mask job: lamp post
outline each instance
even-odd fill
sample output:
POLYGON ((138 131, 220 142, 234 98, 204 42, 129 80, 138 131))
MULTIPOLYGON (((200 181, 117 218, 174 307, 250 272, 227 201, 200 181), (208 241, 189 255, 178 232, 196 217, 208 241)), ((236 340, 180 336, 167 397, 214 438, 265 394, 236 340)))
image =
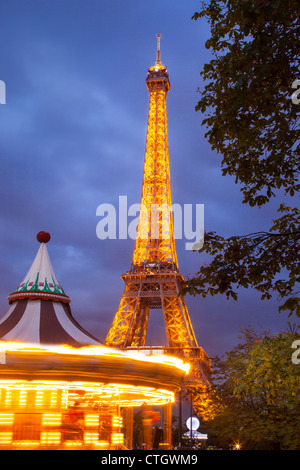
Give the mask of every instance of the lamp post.
POLYGON ((178 431, 179 435, 178 438, 178 442, 180 449, 182 446, 182 394, 180 389, 179 394, 179 418, 178 431))

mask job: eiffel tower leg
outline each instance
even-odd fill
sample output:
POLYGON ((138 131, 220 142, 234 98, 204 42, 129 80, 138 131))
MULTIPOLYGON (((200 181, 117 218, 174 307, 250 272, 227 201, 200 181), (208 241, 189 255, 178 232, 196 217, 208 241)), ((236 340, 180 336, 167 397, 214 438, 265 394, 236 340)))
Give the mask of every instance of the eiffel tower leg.
POLYGON ((194 332, 191 323, 184 298, 178 295, 179 291, 176 281, 163 286, 162 287, 162 303, 169 346, 172 347, 185 348, 198 347, 194 332), (172 295, 169 294, 171 290, 172 295))
POLYGON ((198 348, 199 357, 190 358, 191 370, 183 385, 182 392, 182 399, 188 406, 192 406, 195 413, 199 418, 207 419, 212 416, 211 400, 212 386, 210 379, 211 372, 210 367, 210 362, 205 357, 202 348, 198 348))
POLYGON ((148 323, 150 307, 148 299, 139 298, 139 290, 136 286, 130 285, 126 285, 116 314, 112 325, 108 333, 106 340, 106 344, 110 346, 126 348, 131 346, 133 347, 144 346, 145 342, 148 323))
POLYGON ((150 309, 149 302, 140 299, 134 322, 131 329, 131 335, 128 339, 127 347, 128 346, 136 347, 141 346, 145 346, 145 344, 149 315, 150 309))
POLYGON ((114 318, 112 325, 107 335, 106 340, 106 345, 114 347, 122 347, 126 344, 131 325, 134 319, 135 315, 138 305, 138 296, 129 296, 128 293, 129 289, 126 285, 119 304, 119 306, 114 318))

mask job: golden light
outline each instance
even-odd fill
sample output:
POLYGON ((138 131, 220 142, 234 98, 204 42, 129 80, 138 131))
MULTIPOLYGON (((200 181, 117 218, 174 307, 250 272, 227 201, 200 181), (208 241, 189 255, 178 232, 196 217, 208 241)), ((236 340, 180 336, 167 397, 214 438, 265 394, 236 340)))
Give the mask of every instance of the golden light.
POLYGON ((126 352, 96 346, 77 348, 66 346, 47 346, 23 343, 0 342, 0 448, 96 448, 116 449, 124 446, 124 425, 122 413, 127 409, 144 405, 153 406, 165 406, 175 402, 175 391, 180 388, 189 368, 188 364, 175 357, 162 355, 150 356, 134 351, 126 352))
POLYGON ((74 356, 86 356, 118 358, 129 358, 133 360, 142 361, 153 364, 156 363, 170 365, 179 368, 187 374, 190 368, 189 364, 178 357, 159 354, 153 355, 147 355, 141 352, 126 350, 121 351, 116 349, 99 346, 91 346, 76 348, 66 345, 53 345, 49 346, 31 343, 8 342, 0 341, 0 363, 5 364, 5 353, 8 352, 18 351, 27 352, 41 352, 74 356))
POLYGON ((99 424, 99 415, 97 414, 89 414, 85 415, 85 425, 89 427, 97 427, 99 424))
POLYGON ((61 425, 61 420, 62 418, 60 413, 44 413, 42 419, 42 426, 57 426, 61 425))
POLYGON ((115 444, 122 444, 124 439, 124 435, 121 433, 113 433, 112 436, 112 443, 115 444))

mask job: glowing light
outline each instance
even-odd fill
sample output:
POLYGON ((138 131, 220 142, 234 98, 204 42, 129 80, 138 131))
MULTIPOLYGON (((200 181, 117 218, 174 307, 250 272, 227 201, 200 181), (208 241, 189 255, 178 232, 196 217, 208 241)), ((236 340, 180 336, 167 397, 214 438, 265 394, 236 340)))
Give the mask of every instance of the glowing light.
POLYGON ((112 421, 112 427, 118 427, 122 426, 122 418, 118 416, 113 416, 112 421))
POLYGON ((38 407, 43 406, 43 402, 44 394, 43 390, 37 390, 36 392, 35 405, 38 407))
POLYGON ((112 436, 112 443, 115 444, 123 444, 124 438, 124 437, 123 433, 113 433, 112 436))
MULTIPOLYGON (((146 400, 149 405, 157 406, 175 402, 175 396, 174 392, 168 390, 151 387, 137 386, 125 384, 111 384, 87 382, 76 382, 54 381, 56 382, 47 381, 43 382, 39 381, 25 381, 21 383, 13 380, 9 381, 0 381, 0 389, 5 389, 10 397, 13 390, 22 392, 18 401, 20 408, 26 408, 26 390, 35 390, 37 394, 34 405, 40 409, 45 402, 43 393, 54 389, 63 390, 62 398, 60 404, 60 408, 66 408, 69 395, 69 400, 77 400, 78 396, 75 390, 82 390, 89 394, 90 399, 99 402, 104 400, 124 406, 141 406, 146 400)), ((58 404, 56 390, 55 394, 51 396, 49 406, 53 409, 58 404)), ((11 402, 7 400, 7 394, 5 400, 6 401, 2 402, 5 408, 8 409, 11 402)))
POLYGON ((26 390, 22 390, 20 391, 19 400, 19 406, 26 406, 27 392, 26 390))
POLYGON ((198 429, 200 425, 200 422, 197 417, 191 417, 186 420, 186 425, 188 429, 194 431, 198 429))
POLYGON ((61 433, 59 432, 42 432, 41 435, 41 444, 59 444, 61 440, 61 433))
POLYGON ((100 441, 98 440, 99 436, 98 433, 89 432, 85 432, 84 436, 84 440, 85 444, 91 444, 94 446, 104 447, 108 447, 109 446, 109 442, 107 441, 100 441))
MULTIPOLYGON (((149 68, 146 83, 150 95, 141 202, 135 243, 130 270, 122 276, 125 286, 115 317, 106 338, 106 345, 123 348, 145 346, 150 309, 155 308, 161 308, 165 319, 168 342, 179 349, 174 353, 195 363, 195 352, 199 354, 201 350, 198 346, 184 298, 179 295, 184 279, 178 270, 178 264, 175 241, 173 214, 174 207, 171 196, 169 153, 166 98, 170 88, 170 83, 166 67, 161 64, 160 57, 160 48, 157 52, 157 60, 154 66, 149 68)), ((156 355, 154 359, 150 360, 177 367, 187 374, 191 366, 185 363, 179 358, 156 355)), ((138 357, 129 352, 131 358, 138 357)))
POLYGON ((51 408, 56 407, 57 403, 57 392, 56 390, 52 390, 51 393, 50 406, 53 407, 51 408))
POLYGON ((40 441, 14 441, 13 444, 13 446, 20 447, 31 447, 38 446, 40 445, 40 441))
POLYGON ((59 413, 55 413, 50 414, 43 414, 42 421, 42 426, 57 426, 61 425, 61 414, 59 413))
POLYGON ((99 424, 99 415, 95 414, 88 414, 86 415, 85 416, 85 425, 90 427, 94 426, 98 426, 99 424))
MULTIPOLYGON (((30 380, 17 378, 22 375, 15 375, 16 379, 0 379, 0 444, 2 449, 6 447, 26 449, 51 446, 61 448, 84 448, 90 446, 100 448, 118 448, 124 442, 124 435, 121 431, 123 424, 122 418, 118 413, 119 407, 141 406, 145 403, 154 407, 175 402, 175 395, 173 391, 158 387, 145 385, 140 382, 136 383, 135 372, 130 372, 128 378, 133 383, 108 382, 107 378, 115 376, 111 372, 110 366, 116 358, 121 367, 133 364, 139 374, 143 377, 144 370, 150 371, 154 378, 158 370, 157 365, 164 364, 162 371, 168 379, 168 366, 174 378, 174 368, 179 370, 178 378, 183 376, 182 371, 186 371, 189 365, 175 357, 161 355, 149 356, 133 351, 117 351, 96 346, 77 348, 66 346, 46 346, 15 342, 10 343, 0 342, 0 349, 3 353, 1 357, 3 366, 0 370, 18 365, 18 372, 24 367, 25 377, 30 377, 30 372, 35 364, 41 365, 39 379, 30 380), (106 374, 101 383, 98 373, 88 375, 92 380, 65 380, 68 375, 68 365, 76 371, 81 364, 80 357, 93 357, 92 361, 106 357, 112 359, 104 361, 106 374), (85 428, 81 428, 79 440, 64 440, 67 435, 64 425, 72 414, 75 402, 80 402, 80 410, 85 428), (55 380, 43 379, 43 370, 47 374, 46 360, 53 366, 51 353, 55 362, 58 354, 72 356, 76 360, 63 362, 58 358, 58 364, 66 364, 66 376, 61 380, 55 378, 55 380), (108 408, 108 415, 104 418, 108 433, 107 440, 101 440, 98 430, 102 414, 93 411, 103 406, 108 408), (153 368, 143 367, 146 363, 153 364, 153 368), (25 418, 24 412, 26 413, 27 425, 23 425, 25 418)), ((84 371, 86 362, 82 361, 84 371)))
POLYGON ((98 433, 86 432, 84 436, 84 442, 87 444, 93 444, 98 442, 98 437, 99 437, 98 433))
POLYGON ((70 447, 80 447, 82 446, 82 442, 80 441, 65 441, 64 444, 65 446, 70 447))
POLYGON ((0 416, 0 425, 12 425, 13 423, 14 418, 14 414, 12 413, 1 413, 0 416))
POLYGON ((13 434, 12 432, 0 432, 0 444, 10 444, 12 442, 13 434))
POLYGON ((20 351, 24 352, 45 352, 68 355, 87 356, 91 356, 100 357, 104 356, 124 358, 130 358, 134 360, 143 361, 153 363, 159 363, 169 365, 180 369, 187 373, 189 372, 190 365, 177 357, 165 355, 146 355, 141 352, 127 351, 122 351, 102 346, 88 346, 76 348, 66 345, 41 345, 33 343, 25 343, 0 341, 0 352, 20 351))

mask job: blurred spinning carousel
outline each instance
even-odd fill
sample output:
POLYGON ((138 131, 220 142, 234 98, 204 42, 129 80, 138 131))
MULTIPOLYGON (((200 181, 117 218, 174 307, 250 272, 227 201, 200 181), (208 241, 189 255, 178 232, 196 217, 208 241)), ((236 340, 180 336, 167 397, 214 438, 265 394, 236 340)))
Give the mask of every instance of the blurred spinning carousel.
MULTIPOLYGON (((141 352, 109 348, 82 328, 73 317, 70 308, 70 298, 66 295, 55 275, 46 246, 51 236, 46 232, 40 232, 37 236, 40 247, 31 267, 22 282, 8 298, 9 310, 0 321, 0 449, 132 449, 133 413, 136 408, 147 409, 150 417, 153 407, 160 407, 163 433, 161 448, 171 449, 171 409, 175 399, 175 393, 180 390, 190 365, 175 357, 164 355, 162 351, 141 352)), ((149 418, 145 423, 145 449, 152 447, 149 418)))

